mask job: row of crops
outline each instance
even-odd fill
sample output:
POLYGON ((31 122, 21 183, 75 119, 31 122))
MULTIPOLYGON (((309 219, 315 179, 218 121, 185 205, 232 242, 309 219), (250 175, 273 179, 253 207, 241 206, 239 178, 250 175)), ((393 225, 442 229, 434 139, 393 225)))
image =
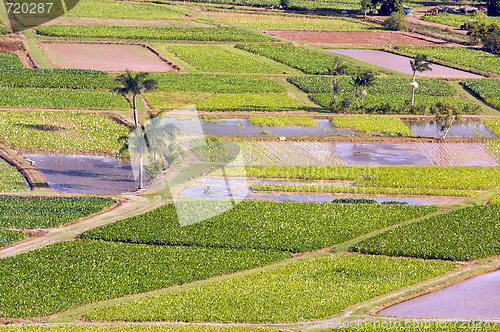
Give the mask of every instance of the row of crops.
POLYGON ((23 176, 13 167, 1 158, 0 159, 0 180, 1 178, 0 187, 0 192, 11 192, 28 191, 29 187, 24 180, 23 176))
MULTIPOLYGON (((378 167, 372 166, 248 166, 245 170, 246 176, 256 178, 273 178, 286 179, 355 181, 355 184, 362 186, 375 187, 416 188, 454 189, 467 190, 490 190, 498 187, 498 179, 500 175, 500 169, 492 167, 454 167, 404 166, 378 167)), ((240 168, 226 168, 227 176, 242 176, 240 168)))
POLYGON ((265 42, 270 41, 270 38, 263 35, 236 28, 230 27, 196 28, 182 27, 159 27, 137 26, 114 26, 98 25, 88 26, 66 25, 52 25, 50 26, 41 26, 37 28, 37 33, 44 36, 78 38, 95 38, 110 39, 133 40, 167 40, 171 41, 175 40, 196 41, 213 41, 224 42, 228 41, 241 42, 265 42))
POLYGON ((400 118, 388 117, 369 117, 347 116, 341 116, 337 117, 333 117, 330 119, 334 126, 338 128, 346 128, 353 129, 359 132, 378 132, 390 135, 409 136, 413 136, 414 134, 403 122, 400 118))
POLYGON ((128 129, 124 126, 115 122, 108 117, 97 113, 71 112, 25 111, 0 111, 0 140, 16 149, 27 150, 40 150, 52 152, 62 151, 71 152, 82 152, 104 154, 120 154, 124 144, 121 138, 128 136, 128 129))
POLYGON ((480 98, 486 103, 491 106, 497 109, 500 109, 500 79, 471 79, 460 82, 474 94, 480 98))
POLYGON ((142 300, 138 300, 112 307, 97 309, 83 316, 88 320, 109 321, 134 321, 243 322, 288 322, 297 323, 302 319, 307 320, 330 317, 349 306, 398 289, 444 274, 454 268, 454 263, 350 254, 319 258, 266 271, 254 273, 247 276, 221 281, 196 288, 179 291, 142 300))
POLYGON ((12 196, 0 195, 0 228, 25 229, 54 228, 68 223, 72 221, 98 212, 111 205, 114 201, 108 198, 92 197, 40 197, 12 196))
POLYGON ((500 205, 491 204, 486 206, 475 206, 452 211, 425 219, 411 224, 399 226, 382 234, 363 241, 356 246, 357 250, 364 253, 371 253, 422 258, 432 258, 462 261, 469 261, 500 254, 500 245, 498 237, 500 230, 500 205))
POLYGON ((139 325, 97 325, 74 324, 70 325, 14 325, 16 326, 9 325, 0 327, 0 331, 5 332, 127 332, 131 331, 144 332, 149 332, 153 331, 158 332, 268 332, 268 329, 236 326, 221 326, 199 325, 139 325))
POLYGON ((244 201, 233 209, 213 218, 188 227, 181 227, 176 217, 175 206, 169 205, 139 216, 120 221, 108 226, 89 231, 80 236, 85 239, 96 239, 110 241, 163 245, 257 249, 263 249, 294 252, 305 252, 330 247, 369 232, 402 222, 406 220, 424 216, 437 210, 435 206, 408 206, 358 205, 344 206, 333 204, 287 202, 283 203, 252 201, 244 201))
POLYGON ((272 127, 283 127, 296 126, 314 128, 318 127, 318 123, 312 118, 307 116, 249 116, 249 120, 251 125, 255 125, 265 127, 265 126, 272 127))
POLYGON ((405 54, 409 54, 415 56, 418 54, 424 54, 432 61, 437 63, 442 62, 446 64, 451 65, 460 69, 475 69, 486 73, 490 73, 500 74, 500 58, 495 55, 477 50, 463 47, 433 47, 411 46, 397 46, 396 50, 405 54))
POLYGON ((28 235, 24 233, 19 231, 9 230, 0 230, 0 248, 25 239, 28 235))
POLYGON ((445 13, 440 13, 439 15, 433 16, 425 16, 422 18, 426 21, 437 23, 454 27, 459 28, 464 24, 468 22, 469 23, 474 22, 490 24, 493 23, 498 23, 498 19, 492 16, 488 16, 480 17, 472 15, 464 15, 445 13))

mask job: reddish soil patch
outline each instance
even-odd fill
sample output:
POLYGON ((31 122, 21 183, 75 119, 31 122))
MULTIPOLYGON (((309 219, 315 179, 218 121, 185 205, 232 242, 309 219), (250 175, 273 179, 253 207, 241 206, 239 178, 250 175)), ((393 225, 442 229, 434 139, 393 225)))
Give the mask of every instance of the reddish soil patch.
POLYGON ((14 43, 7 43, 3 42, 1 43, 0 44, 0 52, 13 52, 20 51, 20 48, 18 44, 14 43))
POLYGON ((303 30, 299 31, 285 30, 263 30, 266 32, 278 37, 298 42, 318 43, 327 44, 354 45, 400 45, 423 46, 434 46, 434 43, 405 34, 397 32, 367 31, 321 31, 311 30, 307 31, 303 30))
POLYGON ((128 69, 132 71, 157 72, 165 72, 176 71, 173 67, 161 59, 146 47, 135 45, 101 44, 67 43, 43 43, 41 46, 51 60, 59 66, 68 68, 79 69, 90 69, 108 71, 124 71, 128 69))

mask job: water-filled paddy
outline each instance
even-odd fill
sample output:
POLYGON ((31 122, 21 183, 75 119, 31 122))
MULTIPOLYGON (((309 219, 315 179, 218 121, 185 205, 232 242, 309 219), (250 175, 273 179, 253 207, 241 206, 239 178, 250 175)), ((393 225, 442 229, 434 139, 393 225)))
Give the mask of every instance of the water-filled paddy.
POLYGON ((500 289, 500 271, 484 275, 475 277, 443 289, 390 307, 378 313, 383 316, 391 316, 421 318, 448 318, 471 319, 500 319, 500 299, 498 296, 498 289, 500 289))
MULTIPOLYGON (((412 58, 382 51, 370 50, 331 49, 330 52, 342 54, 366 62, 382 67, 407 74, 413 74, 409 62, 412 58)), ((436 77, 446 77, 469 78, 482 78, 482 76, 459 70, 435 64, 431 64, 432 71, 426 71, 422 73, 418 73, 419 76, 436 77)))
POLYGON ((109 157, 94 156, 29 154, 22 155, 29 160, 34 161, 37 168, 44 176, 53 190, 61 192, 84 194, 118 194, 126 192, 132 192, 136 190, 136 184, 133 175, 131 166, 129 162, 119 160, 109 157))

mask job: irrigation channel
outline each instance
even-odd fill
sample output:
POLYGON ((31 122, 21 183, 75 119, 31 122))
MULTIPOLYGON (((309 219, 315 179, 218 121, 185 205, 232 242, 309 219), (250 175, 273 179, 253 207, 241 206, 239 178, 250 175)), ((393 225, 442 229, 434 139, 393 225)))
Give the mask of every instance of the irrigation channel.
MULTIPOLYGON (((345 55, 369 63, 385 68, 407 74, 413 74, 410 67, 409 62, 412 58, 382 51, 370 50, 335 49, 330 49, 328 51, 345 55)), ((432 71, 425 71, 418 76, 437 77, 464 78, 482 78, 482 76, 436 64, 431 64, 432 71)))
POLYGON ((500 319, 500 299, 495 291, 500 288, 500 270, 489 274, 478 276, 450 286, 436 292, 424 295, 390 307, 379 312, 381 316, 390 316, 420 318, 447 318, 470 319, 500 319))

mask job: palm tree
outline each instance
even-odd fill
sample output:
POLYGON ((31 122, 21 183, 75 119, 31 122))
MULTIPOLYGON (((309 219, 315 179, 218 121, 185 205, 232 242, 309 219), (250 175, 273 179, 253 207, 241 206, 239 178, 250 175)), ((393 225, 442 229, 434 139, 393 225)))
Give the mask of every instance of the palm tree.
MULTIPOLYGON (((364 88, 369 87, 373 88, 376 83, 376 78, 372 72, 368 71, 359 75, 359 85, 364 88)), ((361 93, 362 99, 362 107, 364 104, 364 96, 366 95, 366 91, 363 89, 361 93)))
POLYGON ((412 109, 414 105, 414 97, 415 89, 419 87, 415 80, 417 70, 420 74, 421 73, 425 71, 432 71, 432 68, 430 68, 430 62, 427 61, 427 56, 423 54, 418 54, 414 60, 410 60, 410 62, 411 68, 413 72, 413 81, 410 85, 412 86, 412 109))
POLYGON ((343 63, 339 58, 340 57, 335 57, 331 66, 326 68, 328 75, 332 75, 334 77, 334 81, 331 87, 334 93, 333 96, 333 102, 336 103, 336 93, 338 90, 338 86, 336 77, 339 75, 343 75, 347 72, 348 68, 349 67, 343 63))
POLYGON ((361 84, 362 79, 361 76, 363 74, 361 74, 358 72, 351 76, 351 82, 348 83, 354 87, 355 96, 356 100, 356 109, 358 109, 358 99, 359 95, 358 92, 358 88, 361 84))
POLYGON ((119 75, 117 79, 121 85, 121 87, 112 90, 117 93, 127 97, 131 97, 133 105, 134 115, 134 122, 136 127, 139 127, 135 96, 142 94, 147 91, 155 90, 157 87, 157 81, 153 79, 147 79, 149 73, 142 72, 134 74, 127 70, 126 69, 125 73, 119 75))

